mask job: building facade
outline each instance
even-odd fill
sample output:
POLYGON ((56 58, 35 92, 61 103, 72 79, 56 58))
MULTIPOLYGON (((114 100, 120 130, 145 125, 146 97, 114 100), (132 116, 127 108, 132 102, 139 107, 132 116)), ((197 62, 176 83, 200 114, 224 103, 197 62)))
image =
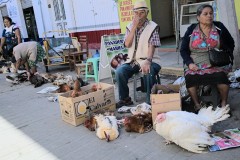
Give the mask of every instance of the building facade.
MULTIPOLYGON (((20 28, 22 37, 26 40, 34 40, 39 41, 39 39, 46 37, 53 37, 78 36, 83 34, 87 35, 92 48, 100 48, 101 35, 116 34, 121 33, 120 25, 119 21, 117 1, 115 0, 0 0, 0 17, 9 16, 20 28)), ((207 0, 150 0, 152 19, 160 25, 160 38, 176 36, 179 21, 177 18, 182 4, 205 2, 207 0)), ((0 21, 0 31, 2 31, 4 27, 3 21, 0 21)), ((234 0, 237 1, 236 12, 239 13, 239 0, 234 0)))
MULTIPOLYGON (((22 38, 28 40, 38 40, 45 37, 63 37, 71 35, 72 36, 77 36, 83 34, 87 35, 90 43, 95 44, 100 43, 100 37, 103 35, 112 34, 116 34, 120 33, 120 29, 118 16, 117 5, 114 0, 0 0, 0 16, 2 17, 7 16, 11 17, 13 21, 20 27, 22 38)), ((0 21, 0 32, 4 29, 3 21, 0 21)))

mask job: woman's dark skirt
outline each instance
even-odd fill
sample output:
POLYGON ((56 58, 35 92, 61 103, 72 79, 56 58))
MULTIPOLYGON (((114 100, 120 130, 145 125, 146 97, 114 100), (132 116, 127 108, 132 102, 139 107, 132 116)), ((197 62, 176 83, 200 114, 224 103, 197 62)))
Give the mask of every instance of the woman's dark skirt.
POLYGON ((226 73, 222 72, 216 72, 216 73, 200 75, 196 74, 197 75, 191 75, 189 74, 185 76, 186 86, 186 88, 189 88, 194 86, 207 85, 225 84, 229 85, 229 83, 226 73))

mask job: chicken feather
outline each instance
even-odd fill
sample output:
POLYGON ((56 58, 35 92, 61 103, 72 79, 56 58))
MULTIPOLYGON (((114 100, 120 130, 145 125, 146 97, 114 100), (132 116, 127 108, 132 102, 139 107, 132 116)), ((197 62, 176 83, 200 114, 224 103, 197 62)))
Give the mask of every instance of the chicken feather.
POLYGON ((101 114, 97 115, 95 115, 94 118, 96 119, 98 127, 97 127, 96 131, 96 135, 101 139, 106 139, 107 141, 111 141, 117 138, 119 135, 117 120, 115 116, 105 116, 101 114))

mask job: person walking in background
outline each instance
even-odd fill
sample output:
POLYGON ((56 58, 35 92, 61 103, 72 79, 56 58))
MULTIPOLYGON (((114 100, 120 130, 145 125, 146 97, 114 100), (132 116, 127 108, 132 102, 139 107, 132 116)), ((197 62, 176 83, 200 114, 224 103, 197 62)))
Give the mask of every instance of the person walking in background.
POLYGON ((219 67, 213 66, 210 64, 208 52, 209 48, 216 48, 229 51, 232 61, 233 59, 234 41, 232 37, 226 27, 221 22, 213 21, 213 9, 211 5, 204 4, 197 9, 197 17, 198 23, 189 26, 183 38, 181 47, 180 52, 183 59, 184 67, 185 74, 186 86, 195 106, 195 110, 198 111, 203 105, 199 101, 197 91, 197 87, 201 85, 217 85, 218 90, 220 93, 221 102, 220 106, 226 106, 227 102, 229 88, 229 84, 227 74, 232 69, 232 64, 227 65, 219 67))
MULTIPOLYGON (((2 54, 4 58, 4 59, 8 59, 8 58, 12 57, 13 47, 20 43, 21 43, 21 37, 20 30, 15 24, 10 17, 4 17, 3 19, 5 27, 2 33, 2 35, 0 47, 0 51, 2 54)), ((12 62, 15 63, 13 58, 12 62)))
POLYGON ((148 87, 146 102, 150 105, 150 91, 152 87, 156 82, 156 76, 159 72, 161 68, 159 64, 159 59, 158 55, 154 54, 155 48, 156 47, 160 46, 159 30, 159 26, 154 22, 147 19, 147 17, 149 10, 147 5, 145 1, 136 1, 133 10, 134 14, 133 21, 127 26, 124 45, 128 48, 128 58, 124 65, 118 66, 115 73, 116 77, 116 81, 118 85, 119 99, 120 100, 117 104, 117 108, 124 106, 132 105, 133 103, 129 94, 128 81, 133 75, 137 73, 142 72, 144 75, 145 82, 148 81, 149 83, 144 85, 148 87))

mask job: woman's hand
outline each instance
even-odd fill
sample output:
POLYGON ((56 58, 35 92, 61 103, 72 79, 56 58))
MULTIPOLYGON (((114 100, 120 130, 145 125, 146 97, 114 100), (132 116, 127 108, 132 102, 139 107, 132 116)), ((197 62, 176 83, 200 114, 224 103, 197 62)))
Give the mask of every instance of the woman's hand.
POLYGON ((150 71, 151 62, 150 62, 147 60, 145 60, 143 64, 141 66, 140 72, 141 70, 143 74, 147 74, 151 72, 150 71))
POLYGON ((191 70, 195 71, 199 70, 198 66, 196 64, 192 63, 190 64, 189 64, 188 68, 191 70))

